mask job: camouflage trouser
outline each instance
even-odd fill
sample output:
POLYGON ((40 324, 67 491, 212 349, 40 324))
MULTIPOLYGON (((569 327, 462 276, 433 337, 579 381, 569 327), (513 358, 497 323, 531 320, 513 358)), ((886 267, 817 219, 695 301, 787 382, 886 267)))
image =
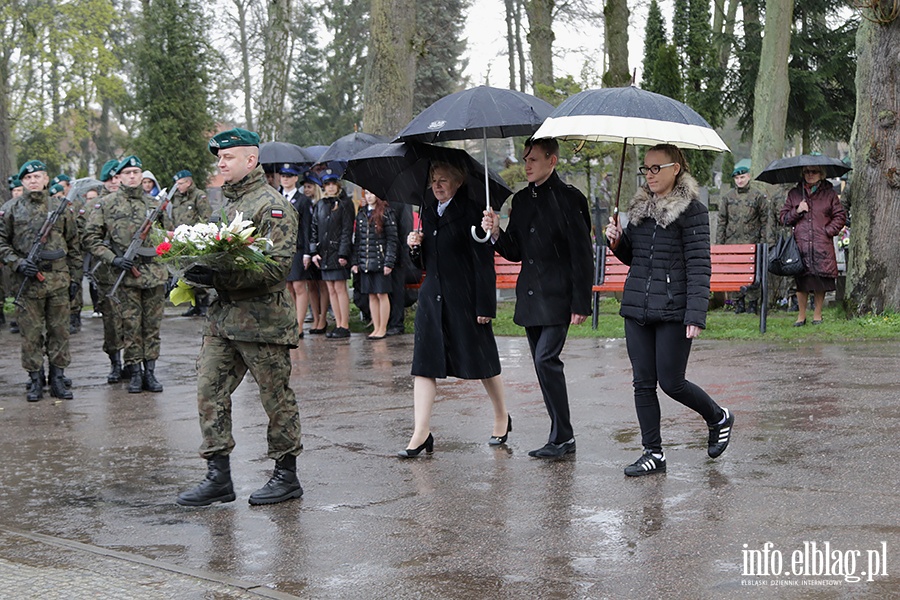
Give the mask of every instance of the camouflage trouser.
POLYGON ((42 367, 45 346, 50 365, 62 368, 68 367, 70 361, 69 338, 69 307, 68 287, 41 298, 22 298, 16 310, 16 316, 22 336, 21 357, 22 366, 27 371, 39 371, 42 367))
POLYGON ((103 351, 107 354, 115 353, 121 350, 124 345, 123 339, 121 310, 118 304, 110 300, 107 296, 112 286, 112 284, 98 283, 98 290, 99 300, 98 305, 93 309, 102 313, 103 331, 104 329, 103 342, 103 351))
POLYGON ((75 275, 73 280, 77 285, 77 291, 74 297, 70 301, 70 314, 79 314, 83 307, 83 286, 82 282, 83 278, 83 270, 79 269, 75 275))
POLYGON ((261 402, 269 418, 267 433, 269 458, 278 460, 287 455, 298 455, 302 449, 300 420, 295 395, 289 384, 291 365, 289 346, 236 341, 205 335, 197 361, 198 377, 198 399, 199 419, 203 441, 199 454, 204 458, 231 453, 235 445, 232 433, 232 395, 249 369, 258 385, 261 402))
POLYGON ((132 365, 158 358, 160 353, 160 328, 162 320, 165 300, 165 285, 161 284, 151 288, 144 288, 120 286, 116 294, 120 303, 117 308, 121 318, 123 342, 123 365, 132 365))
POLYGON ((747 302, 753 302, 758 304, 761 296, 761 287, 759 283, 746 286, 742 286, 742 290, 736 294, 734 294, 734 297, 739 299, 743 298, 747 302))

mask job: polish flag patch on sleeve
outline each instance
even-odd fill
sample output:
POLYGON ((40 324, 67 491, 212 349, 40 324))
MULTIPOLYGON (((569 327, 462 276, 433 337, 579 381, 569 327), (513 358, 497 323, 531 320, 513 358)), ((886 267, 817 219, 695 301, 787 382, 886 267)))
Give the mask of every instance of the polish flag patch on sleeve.
POLYGON ((280 219, 284 217, 284 212, 282 209, 276 208, 272 208, 271 211, 271 217, 280 219))

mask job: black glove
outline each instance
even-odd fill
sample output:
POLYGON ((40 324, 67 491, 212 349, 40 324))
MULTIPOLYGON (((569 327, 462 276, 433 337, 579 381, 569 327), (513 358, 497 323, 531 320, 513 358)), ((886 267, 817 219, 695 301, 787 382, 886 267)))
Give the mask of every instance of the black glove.
POLYGON ((211 286, 213 285, 213 278, 214 272, 208 267, 201 265, 194 265, 186 271, 183 276, 188 282, 200 285, 211 286))
POLYGON ((116 256, 112 262, 113 266, 123 270, 131 270, 134 265, 133 261, 124 257, 116 256))
POLYGON ((33 278, 39 273, 39 269, 36 263, 28 259, 24 259, 17 268, 17 271, 26 277, 33 278))
POLYGON ((79 283, 72 281, 69 286, 69 297, 70 301, 75 299, 79 291, 79 283))

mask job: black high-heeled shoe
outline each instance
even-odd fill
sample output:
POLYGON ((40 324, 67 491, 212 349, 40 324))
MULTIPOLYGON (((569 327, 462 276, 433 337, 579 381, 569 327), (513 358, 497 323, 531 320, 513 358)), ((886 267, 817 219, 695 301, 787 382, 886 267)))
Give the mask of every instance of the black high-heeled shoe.
POLYGON ((508 414, 508 425, 506 433, 502 436, 491 436, 488 443, 489 445, 494 446, 502 445, 506 443, 510 432, 512 431, 512 422, 511 415, 508 414))
POLYGON ((434 439, 430 432, 428 436, 423 444, 416 448, 408 448, 397 453, 399 458, 412 458, 417 457, 423 450, 429 455, 433 453, 434 439))

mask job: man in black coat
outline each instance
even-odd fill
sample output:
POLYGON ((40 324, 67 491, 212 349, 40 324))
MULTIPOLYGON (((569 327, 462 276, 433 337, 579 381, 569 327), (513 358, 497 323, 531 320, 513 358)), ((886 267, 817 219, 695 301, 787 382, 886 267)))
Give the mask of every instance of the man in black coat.
POLYGON ((524 158, 528 187, 518 192, 513 198, 509 224, 505 231, 499 230, 499 216, 486 210, 481 227, 491 232, 496 251, 507 260, 522 263, 516 289, 517 298, 514 321, 525 328, 545 403, 551 419, 551 427, 548 444, 529 453, 530 457, 557 458, 576 451, 563 364, 559 357, 565 342, 569 326, 582 324, 590 313, 593 266, 588 203, 584 195, 575 188, 562 182, 555 171, 559 156, 559 144, 553 139, 526 140, 524 158))

